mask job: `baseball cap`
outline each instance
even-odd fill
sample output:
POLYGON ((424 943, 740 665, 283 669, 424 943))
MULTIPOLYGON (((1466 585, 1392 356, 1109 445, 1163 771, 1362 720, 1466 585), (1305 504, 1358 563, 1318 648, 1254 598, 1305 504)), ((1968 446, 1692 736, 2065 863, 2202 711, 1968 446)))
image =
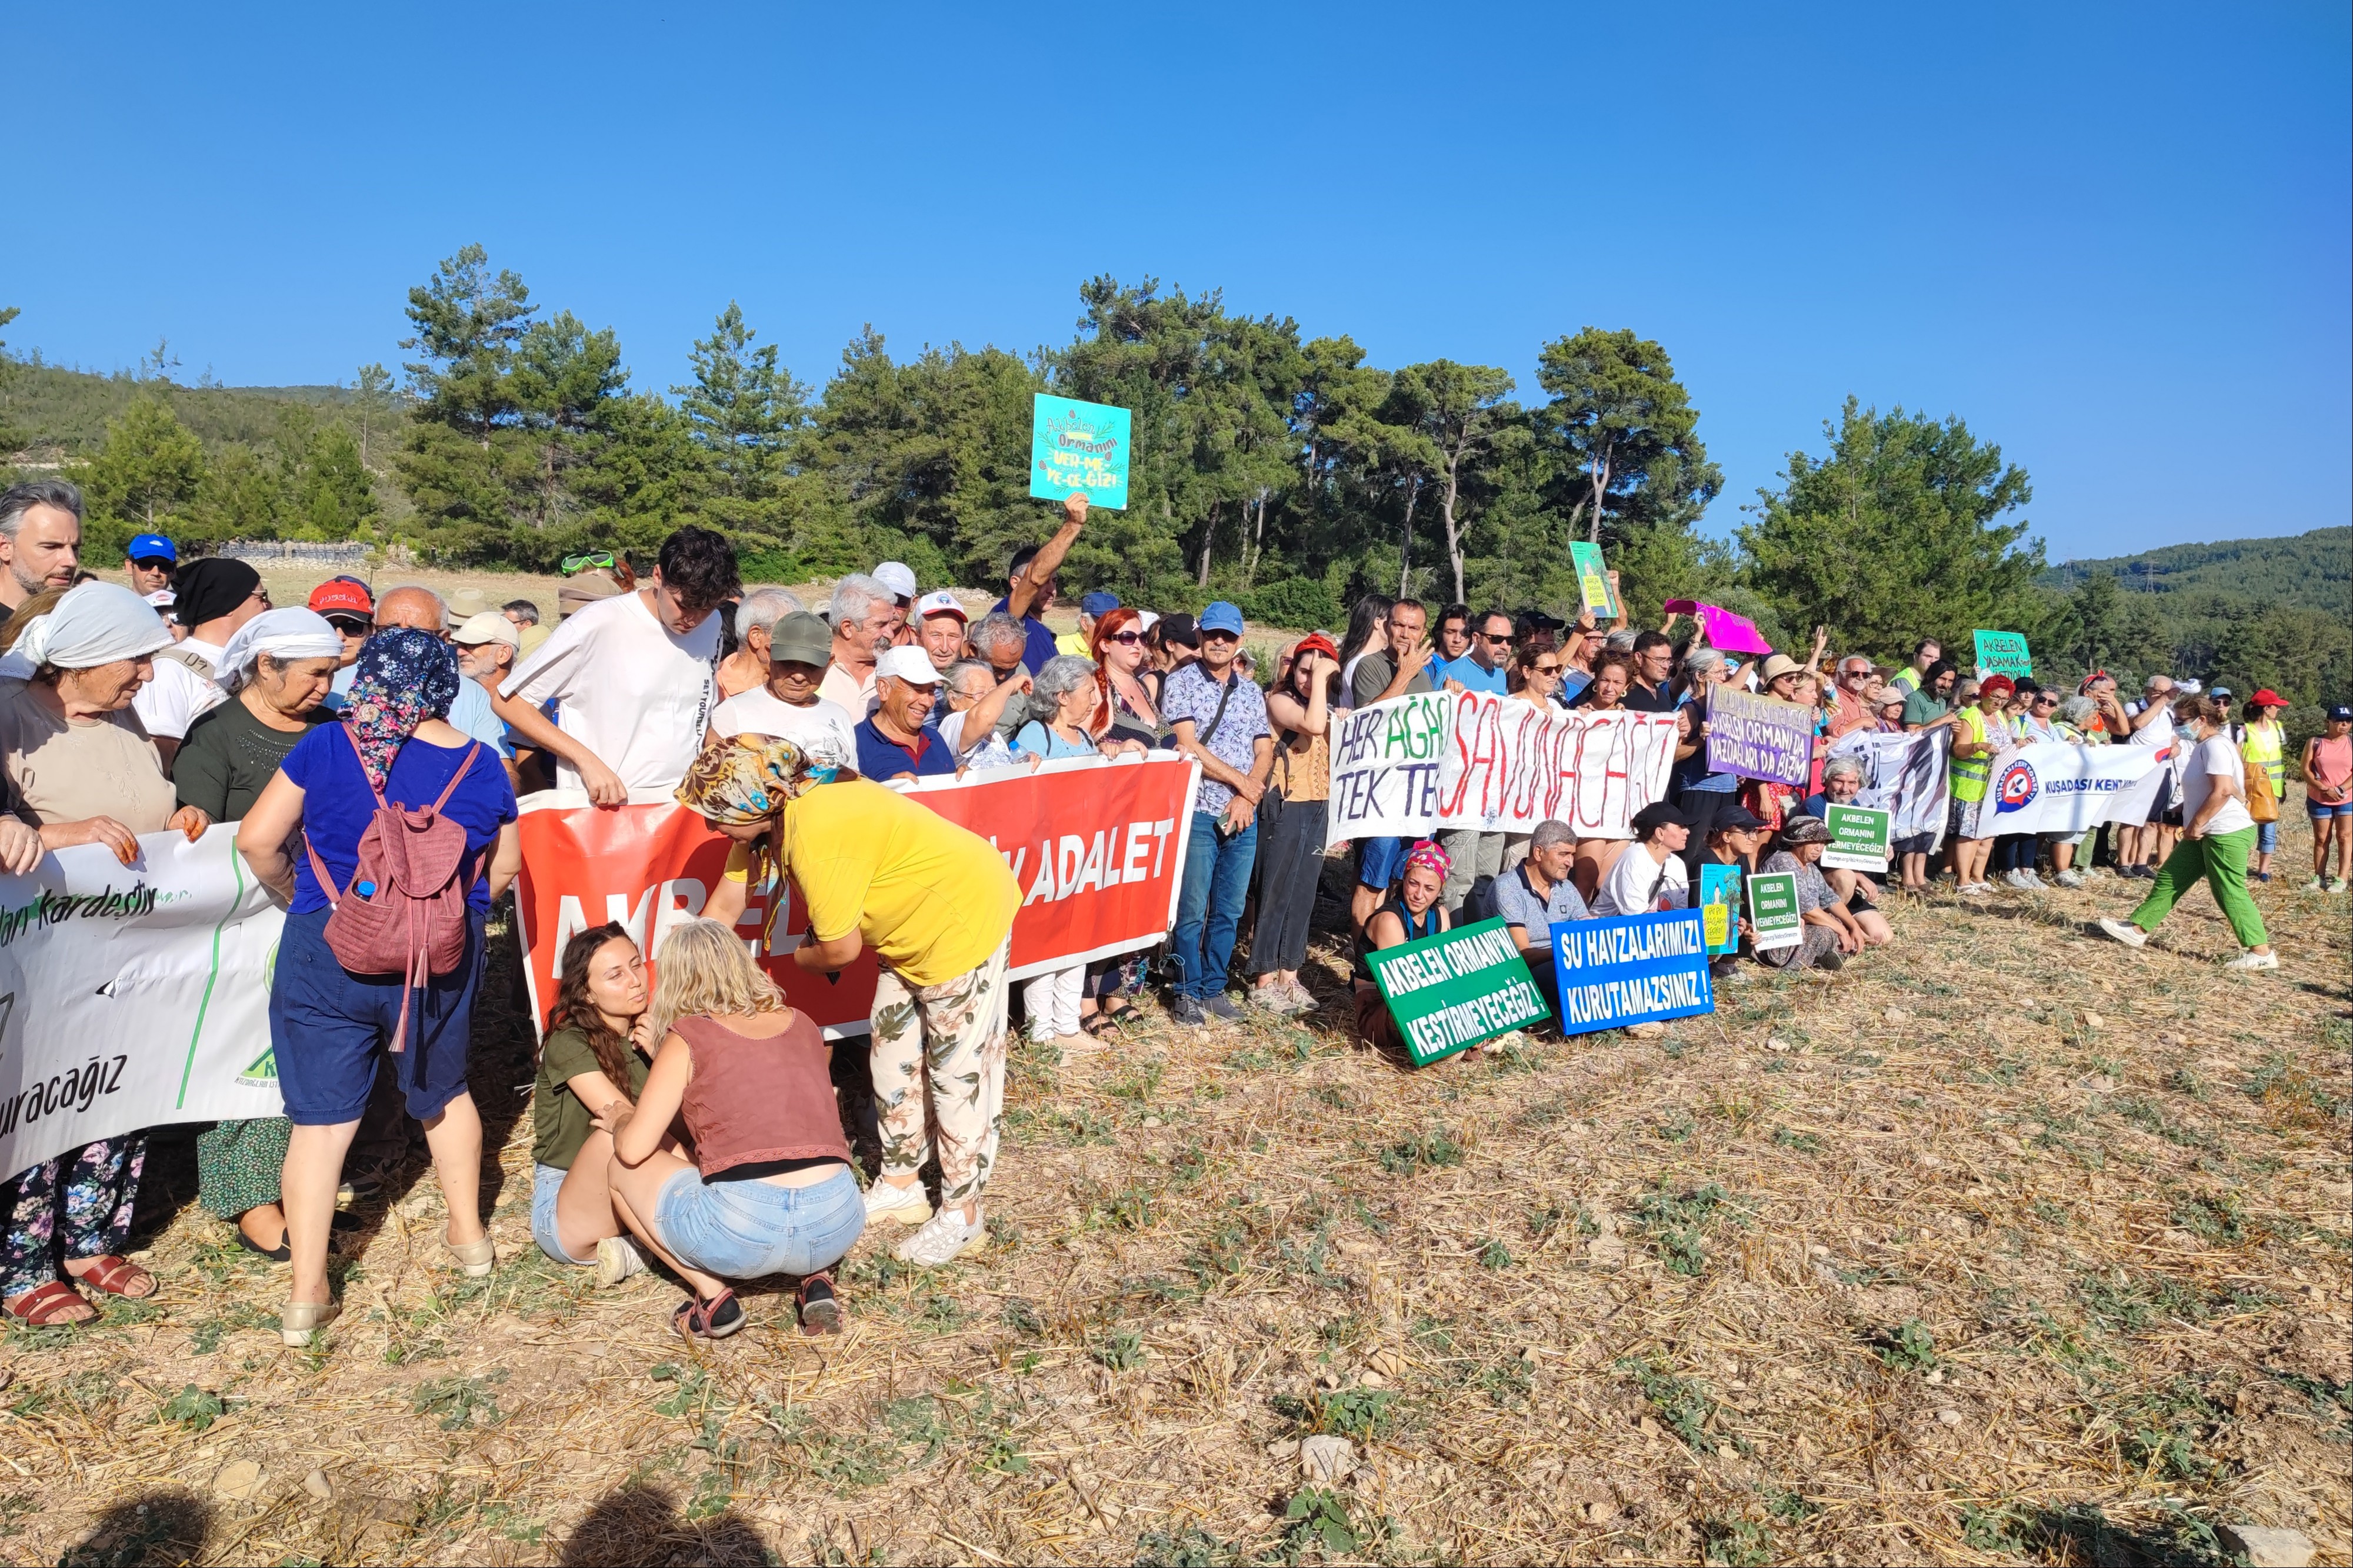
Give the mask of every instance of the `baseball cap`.
POLYGON ((776 622, 771 631, 770 656, 772 662, 794 662, 823 667, 830 658, 832 635, 826 623, 811 612, 804 610, 788 613, 776 622))
POLYGON ((1176 645, 1198 649, 1199 637, 1192 616, 1181 613, 1174 613, 1163 617, 1159 623, 1163 645, 1176 645))
POLYGON ((1320 653, 1337 661, 1337 649, 1327 636, 1319 631, 1302 638, 1293 647, 1293 654, 1294 661, 1301 657, 1310 653, 1320 653))
POLYGON ((2288 708, 2291 704, 2269 688, 2263 688, 2256 690, 2249 700, 2252 705, 2259 707, 2288 708))
POLYGON ((1711 831, 1745 830, 1763 826, 1762 821, 1745 807, 1735 805, 1717 812, 1711 825, 1711 831))
POLYGON ((544 625, 535 624, 531 626, 519 628, 520 656, 526 658, 539 649, 552 635, 552 628, 544 625))
POLYGON ((475 613, 465 619, 449 637, 453 645, 474 646, 497 642, 520 651, 521 638, 517 628, 502 613, 486 610, 475 613))
POLYGON ((952 615, 960 621, 969 621, 969 614, 952 590, 942 589, 923 596, 915 607, 918 618, 926 618, 934 615, 952 615))
POLYGON ((159 558, 176 564, 178 557, 175 545, 169 538, 154 533, 142 533, 132 538, 125 551, 125 559, 133 562, 154 558, 159 558))
POLYGON ((1244 631, 1243 616, 1238 607, 1229 601, 1212 601, 1201 614, 1196 624, 1201 632, 1224 631, 1239 637, 1244 631))
POLYGON ((1629 825, 1638 837, 1647 836, 1658 827, 1668 826, 1691 826, 1690 817, 1678 807, 1662 801, 1651 804, 1633 815, 1629 825))
POLYGON ((1121 607, 1121 602, 1115 595, 1099 591, 1085 595, 1081 601, 1081 610, 1089 616, 1099 617, 1121 607))
POLYGON ((2329 707, 2327 711, 2327 717, 2329 721, 2353 721, 2353 706, 2340 704, 2329 707))
POLYGON ((882 563, 874 568, 871 575, 889 588, 899 598, 913 602, 918 595, 917 579, 912 569, 902 562, 892 561, 882 563))
POLYGON ((920 645, 908 644, 892 647, 881 655, 876 665, 877 678, 892 677, 916 684, 931 685, 940 683, 942 677, 920 645))
POLYGON ((2194 678, 2184 678, 2175 682, 2175 689, 2179 695, 2191 696, 2199 695, 2203 689, 2201 683, 2194 678))
POLYGON ((307 600, 307 608, 322 616, 344 615, 367 619, 373 616, 375 606, 366 587, 344 578, 335 578, 321 584, 312 590, 307 600))

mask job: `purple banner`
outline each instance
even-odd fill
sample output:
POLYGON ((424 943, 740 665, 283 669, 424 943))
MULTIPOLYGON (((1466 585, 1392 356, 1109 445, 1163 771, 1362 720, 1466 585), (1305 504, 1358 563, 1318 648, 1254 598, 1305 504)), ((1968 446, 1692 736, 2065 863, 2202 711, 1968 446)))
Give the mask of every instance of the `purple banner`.
POLYGON ((1805 787, 1809 784, 1816 710, 1796 703, 1735 690, 1719 684, 1708 689, 1708 770, 1805 787))

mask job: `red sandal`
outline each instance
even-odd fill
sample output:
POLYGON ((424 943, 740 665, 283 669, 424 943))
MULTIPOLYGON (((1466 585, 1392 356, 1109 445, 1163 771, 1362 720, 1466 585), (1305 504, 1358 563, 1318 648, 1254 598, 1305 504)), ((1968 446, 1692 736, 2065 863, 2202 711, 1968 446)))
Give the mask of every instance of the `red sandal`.
POLYGON ((820 1271, 803 1278, 796 1292, 800 1325, 804 1334, 813 1337, 840 1333, 843 1323, 843 1315, 829 1271, 820 1271))
POLYGON ((746 1314, 730 1288, 706 1301, 691 1297, 673 1310, 672 1321, 674 1328, 690 1340, 717 1340, 733 1335, 744 1326, 746 1314))
POLYGON ((29 1326, 38 1328, 66 1325, 96 1321, 97 1311, 79 1291, 62 1281, 52 1280, 37 1287, 6 1309, 8 1314, 29 1326), (90 1318, 69 1317, 63 1314, 76 1306, 91 1309, 90 1318))
POLYGON ((157 1282, 152 1273, 132 1264, 118 1255, 102 1255, 92 1261, 93 1267, 75 1278, 108 1294, 136 1300, 152 1298, 157 1291, 157 1282), (143 1290, 128 1288, 142 1280, 146 1283, 143 1290))

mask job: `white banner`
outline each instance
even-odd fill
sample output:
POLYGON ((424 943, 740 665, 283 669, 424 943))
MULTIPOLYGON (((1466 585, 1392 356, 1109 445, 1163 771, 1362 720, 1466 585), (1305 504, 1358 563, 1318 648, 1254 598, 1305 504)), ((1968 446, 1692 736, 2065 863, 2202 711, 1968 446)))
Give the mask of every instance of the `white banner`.
POLYGON ((1935 835, 1927 847, 1932 853, 1944 835, 1948 807, 1949 731, 1910 733, 1852 732, 1832 742, 1829 755, 1854 759, 1862 768, 1862 786, 1854 805, 1888 810, 1891 814, 1892 844, 1926 833, 1935 835))
POLYGON ((1992 814, 1980 817, 1979 832, 1986 836, 2031 833, 2072 835, 2106 821, 2146 822, 2159 787, 2169 788, 2172 773, 2165 765, 2168 750, 2126 745, 2079 745, 2042 742, 2017 748, 1995 757, 1988 794, 1992 814))
POLYGON ((0 1177, 12 1174, 86 1142, 169 1123, 281 1114, 267 1014, 269 979, 283 916, 243 865, 232 824, 215 826, 195 845, 177 833, 143 836, 139 864, 126 868, 101 846, 78 847, 53 853, 26 877, 0 876, 0 1177))
POLYGON ((1525 833, 1547 818, 1565 821, 1582 837, 1630 839, 1630 816, 1665 795, 1679 729, 1675 714, 1571 710, 1486 694, 1438 692, 1393 699, 1342 715, 1333 750, 1326 846, 1363 837, 1422 837, 1444 828, 1525 833))

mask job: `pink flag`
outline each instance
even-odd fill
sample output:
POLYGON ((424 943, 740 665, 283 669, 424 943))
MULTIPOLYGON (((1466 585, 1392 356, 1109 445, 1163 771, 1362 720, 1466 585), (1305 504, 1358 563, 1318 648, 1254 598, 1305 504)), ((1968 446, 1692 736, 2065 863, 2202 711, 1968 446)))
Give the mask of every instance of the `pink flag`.
POLYGON ((1709 647, 1729 654, 1760 655, 1771 652, 1771 645, 1764 638, 1751 620, 1719 607, 1690 600, 1672 600, 1663 607, 1670 614, 1694 614, 1700 622, 1704 640, 1709 647))

